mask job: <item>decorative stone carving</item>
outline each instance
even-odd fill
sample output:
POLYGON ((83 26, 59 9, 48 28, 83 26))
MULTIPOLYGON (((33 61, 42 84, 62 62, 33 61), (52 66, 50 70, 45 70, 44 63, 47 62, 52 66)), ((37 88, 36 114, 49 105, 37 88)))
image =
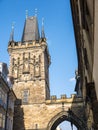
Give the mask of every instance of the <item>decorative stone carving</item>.
POLYGON ((35 77, 39 77, 40 75, 40 56, 37 57, 37 59, 34 55, 34 75, 35 77))
POLYGON ((24 63, 23 64, 23 73, 29 73, 29 63, 28 59, 25 59, 24 63))
POLYGON ((29 62, 30 54, 28 53, 23 53, 23 73, 29 73, 29 62))
POLYGON ((13 71, 14 73, 14 78, 17 78, 18 70, 17 71, 17 66, 16 64, 13 71))

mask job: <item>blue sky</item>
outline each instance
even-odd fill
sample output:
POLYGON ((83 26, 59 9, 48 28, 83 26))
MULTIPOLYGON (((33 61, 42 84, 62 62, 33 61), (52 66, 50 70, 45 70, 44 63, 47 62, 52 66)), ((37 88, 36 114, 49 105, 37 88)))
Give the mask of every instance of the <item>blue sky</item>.
POLYGON ((25 11, 28 10, 28 15, 31 16, 35 15, 35 8, 39 9, 38 10, 38 17, 39 29, 41 30, 42 17, 44 17, 44 24, 45 32, 47 39, 49 50, 51 56, 50 75, 50 85, 51 95, 55 95, 59 98, 61 94, 65 94, 69 97, 71 93, 74 93, 75 80, 73 78, 75 75, 75 69, 77 69, 77 62, 76 51, 74 35, 72 20, 70 6, 70 0, 0 0, 0 61, 2 62, 6 62, 9 66, 9 56, 7 52, 7 48, 10 35, 12 22, 15 22, 15 41, 20 41, 22 35, 25 18, 25 11))

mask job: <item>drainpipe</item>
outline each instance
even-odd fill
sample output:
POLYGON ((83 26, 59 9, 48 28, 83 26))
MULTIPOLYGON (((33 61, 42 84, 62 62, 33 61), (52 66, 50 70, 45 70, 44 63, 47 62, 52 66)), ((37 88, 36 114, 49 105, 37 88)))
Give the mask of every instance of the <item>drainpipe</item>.
POLYGON ((7 93, 7 104, 6 109, 5 122, 5 129, 3 130, 7 130, 7 117, 8 109, 9 99, 9 95, 10 89, 7 93))

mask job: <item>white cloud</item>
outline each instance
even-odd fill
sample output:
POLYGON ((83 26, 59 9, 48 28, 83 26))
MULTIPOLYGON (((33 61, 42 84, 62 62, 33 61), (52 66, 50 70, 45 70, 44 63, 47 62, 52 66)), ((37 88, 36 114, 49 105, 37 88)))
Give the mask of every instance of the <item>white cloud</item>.
POLYGON ((68 80, 71 82, 75 81, 75 77, 73 77, 68 80))

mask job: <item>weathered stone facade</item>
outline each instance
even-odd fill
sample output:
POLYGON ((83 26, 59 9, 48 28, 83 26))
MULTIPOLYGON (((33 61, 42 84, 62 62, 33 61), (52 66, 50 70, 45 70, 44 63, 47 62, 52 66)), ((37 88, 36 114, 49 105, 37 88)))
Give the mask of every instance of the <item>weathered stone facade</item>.
MULTIPOLYGON (((50 63, 49 54, 48 54, 46 42, 43 42, 39 43, 26 43, 25 45, 21 45, 15 46, 15 45, 11 47, 9 45, 9 53, 11 54, 10 69, 10 76, 13 76, 14 78, 14 83, 13 90, 15 90, 16 97, 17 95, 19 99, 22 99, 22 94, 24 89, 27 90, 28 90, 29 95, 29 99, 28 99, 30 104, 33 103, 41 103, 45 101, 45 99, 49 99, 50 95, 49 85, 48 76, 48 68, 50 63)), ((14 42, 13 44, 15 44, 14 42)), ((21 44, 20 42, 19 44, 21 44)))
MULTIPOLYGON (((73 102, 73 99, 75 98, 71 98, 67 99, 63 99, 52 101, 54 100, 46 100, 46 102, 42 103, 35 103, 26 105, 16 106, 15 113, 16 118, 15 119, 14 125, 14 129, 17 129, 22 130, 23 128, 27 130, 41 129, 42 130, 53 130, 52 127, 54 128, 56 128, 58 124, 62 121, 66 120, 71 121, 78 127, 80 127, 78 120, 80 117, 81 115, 81 120, 84 120, 83 101, 82 102, 81 98, 73 102), (69 113, 68 112, 70 108, 76 116, 77 114, 77 119, 72 119, 68 117, 69 113), (53 127, 54 123, 58 120, 59 122, 53 127), (60 118, 63 118, 63 120, 58 119, 60 118), (64 103, 64 106, 61 104, 64 103), (17 115, 18 113, 18 117, 17 119, 17 115), (64 118, 62 117, 65 116, 64 118), (78 106, 77 104, 78 102, 78 106)), ((84 123, 83 125, 85 125, 84 123)))
POLYGON ((74 96, 73 94, 71 98, 66 98, 65 94, 61 96, 61 99, 56 99, 56 96, 50 96, 49 79, 49 74, 50 56, 49 54, 45 36, 43 28, 42 29, 42 33, 41 38, 37 39, 39 37, 37 24, 34 24, 37 19, 36 17, 31 17, 26 20, 25 28, 23 33, 23 37, 21 42, 15 42, 12 37, 9 43, 8 50, 10 57, 10 66, 9 71, 10 71, 9 75, 14 78, 14 80, 13 89, 17 97, 15 108, 14 117, 14 130, 36 130, 34 129, 43 130, 55 130, 56 128, 62 121, 67 120, 71 122, 77 126, 78 130, 85 130, 87 129, 85 119, 84 104, 82 98, 75 95, 74 96), (30 41, 24 41, 27 39, 29 39, 29 38, 28 34, 30 35, 30 41), (37 33, 34 36, 33 33, 37 33), (32 25, 31 23, 33 23, 33 27, 32 25), (31 21, 27 20, 30 19, 31 21), (33 30, 31 28, 32 26, 33 30))
POLYGON ((78 71, 77 78, 76 91, 78 94, 80 90, 81 92, 81 93, 85 103, 85 108, 87 120, 88 128, 91 129, 98 130, 98 60, 97 62, 98 56, 98 35, 97 37, 98 31, 98 0, 70 0, 71 4, 72 15, 74 27, 75 37, 76 41, 76 45, 78 61, 78 71))

